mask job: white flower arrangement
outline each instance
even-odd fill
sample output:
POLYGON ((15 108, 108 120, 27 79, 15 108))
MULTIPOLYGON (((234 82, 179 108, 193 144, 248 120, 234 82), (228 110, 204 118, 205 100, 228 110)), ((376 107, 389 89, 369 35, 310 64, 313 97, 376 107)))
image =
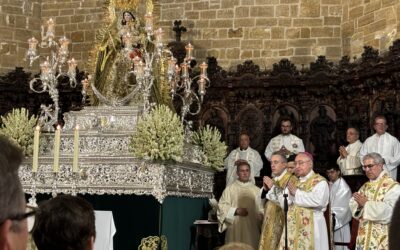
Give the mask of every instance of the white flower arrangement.
POLYGON ((3 124, 0 129, 0 134, 5 136, 17 145, 22 148, 24 155, 32 155, 33 151, 33 146, 34 128, 37 122, 37 118, 33 115, 29 118, 29 112, 24 107, 19 109, 14 109, 4 117, 2 115, 1 118, 3 124))
POLYGON ((224 167, 224 162, 223 160, 226 154, 227 147, 225 143, 221 142, 221 135, 219 131, 214 127, 210 127, 208 124, 206 127, 201 129, 197 132, 193 133, 192 142, 196 145, 200 147, 203 152, 203 164, 207 167, 209 167, 217 171, 223 171, 224 167))
POLYGON ((131 138, 130 150, 132 151, 135 157, 153 160, 173 160, 178 162, 182 161, 184 138, 184 130, 182 125, 178 116, 165 105, 156 106, 148 115, 138 119, 136 130, 131 138))

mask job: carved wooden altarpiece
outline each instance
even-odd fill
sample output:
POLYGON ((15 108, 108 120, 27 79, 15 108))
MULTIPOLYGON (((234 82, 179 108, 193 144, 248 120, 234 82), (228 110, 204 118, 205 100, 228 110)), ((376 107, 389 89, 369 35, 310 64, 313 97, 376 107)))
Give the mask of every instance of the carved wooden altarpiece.
MULTIPOLYGON (((384 114, 387 118, 389 127, 388 132, 400 138, 400 39, 393 43, 388 52, 379 54, 378 50, 371 47, 365 47, 361 59, 343 57, 338 64, 328 61, 324 56, 320 56, 307 67, 303 66, 299 68, 285 58, 278 63, 274 64, 271 70, 262 69, 251 61, 246 61, 242 64, 238 65, 235 71, 226 71, 219 67, 216 58, 208 58, 209 67, 208 72, 212 84, 207 90, 201 113, 197 116, 192 118, 197 127, 209 124, 217 127, 221 132, 224 140, 231 150, 238 146, 238 137, 240 132, 245 131, 250 135, 252 147, 256 149, 262 156, 269 140, 279 132, 278 123, 283 116, 289 116, 294 122, 293 133, 303 139, 306 150, 314 154, 316 162, 316 170, 323 173, 327 164, 335 164, 338 156, 338 145, 346 145, 345 132, 348 126, 356 126, 360 131, 360 138, 363 142, 372 133, 371 120, 377 114, 384 114)), ((269 164, 263 156, 265 162, 264 167, 264 174, 270 174, 269 164)))

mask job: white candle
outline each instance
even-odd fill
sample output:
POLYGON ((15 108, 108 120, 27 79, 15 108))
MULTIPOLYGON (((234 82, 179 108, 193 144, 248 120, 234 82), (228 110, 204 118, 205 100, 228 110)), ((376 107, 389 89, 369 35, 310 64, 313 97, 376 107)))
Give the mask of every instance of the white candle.
POLYGON ((72 168, 73 172, 78 172, 79 170, 78 162, 79 150, 79 126, 77 125, 74 131, 74 141, 73 145, 74 149, 73 154, 73 163, 72 168))
POLYGON ((59 172, 60 166, 59 167, 60 149, 60 143, 61 131, 61 127, 62 126, 58 125, 56 131, 55 130, 54 147, 54 159, 53 168, 53 172, 59 172))
POLYGON ((34 133, 34 137, 33 154, 32 171, 36 173, 38 169, 38 164, 39 148, 40 130, 40 126, 36 126, 34 133))

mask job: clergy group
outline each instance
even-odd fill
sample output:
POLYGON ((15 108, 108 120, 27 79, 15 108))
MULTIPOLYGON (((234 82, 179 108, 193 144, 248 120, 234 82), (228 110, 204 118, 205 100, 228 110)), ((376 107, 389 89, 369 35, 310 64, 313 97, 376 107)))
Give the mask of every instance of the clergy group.
POLYGON ((255 185, 255 177, 260 175, 263 164, 259 153, 250 147, 250 136, 243 132, 239 139, 239 147, 231 152, 225 160, 226 178, 227 185, 219 201, 218 214, 219 232, 225 232, 225 243, 238 242, 247 244, 254 249, 314 249, 327 250, 331 246, 337 249, 349 249, 351 241, 350 229, 353 220, 358 222, 358 227, 355 244, 356 249, 388 249, 394 238, 389 236, 394 208, 400 196, 400 184, 396 181, 397 167, 400 163, 400 142, 387 132, 388 127, 385 117, 377 116, 373 122, 374 134, 366 139, 363 144, 359 139, 359 132, 357 128, 349 127, 346 132, 347 145, 343 145, 338 148, 337 165, 329 166, 326 170, 327 179, 313 170, 314 162, 313 155, 305 151, 303 141, 292 133, 292 124, 290 119, 281 119, 281 134, 271 139, 265 150, 265 156, 270 163, 272 176, 263 176, 261 189, 255 185), (360 189, 353 193, 342 175, 359 175, 364 173, 368 180, 360 189))

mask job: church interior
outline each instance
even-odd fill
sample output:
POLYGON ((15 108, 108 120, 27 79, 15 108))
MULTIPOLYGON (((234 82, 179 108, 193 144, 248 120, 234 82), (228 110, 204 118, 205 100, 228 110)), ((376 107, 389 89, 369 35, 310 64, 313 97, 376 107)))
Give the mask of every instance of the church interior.
MULTIPOLYGON (((109 211, 104 238, 95 249, 171 249, 175 250, 198 249, 217 249, 224 243, 224 235, 217 232, 218 223, 210 215, 216 208, 210 199, 219 200, 225 188, 227 171, 223 162, 232 150, 239 147, 239 138, 244 132, 248 135, 251 147, 261 155, 263 166, 255 181, 258 187, 263 187, 263 176, 272 176, 271 165, 264 152, 270 140, 281 133, 281 119, 291 119, 292 133, 303 141, 305 151, 313 155, 313 171, 326 177, 326 170, 337 164, 340 146, 347 145, 346 132, 349 127, 357 128, 361 143, 374 133, 374 118, 381 115, 386 118, 387 132, 396 138, 400 137, 400 0, 0 0, 0 134, 11 137, 24 148, 25 157, 20 169, 20 178, 28 204, 35 205, 59 194, 78 195, 91 203, 96 211, 109 211), (152 141, 152 134, 157 134, 158 141, 152 141), (196 139, 188 138, 194 133, 196 139)), ((352 191, 356 192, 368 179, 364 174, 344 176, 352 191)), ((357 234, 356 230, 352 234, 353 244, 357 234)))

